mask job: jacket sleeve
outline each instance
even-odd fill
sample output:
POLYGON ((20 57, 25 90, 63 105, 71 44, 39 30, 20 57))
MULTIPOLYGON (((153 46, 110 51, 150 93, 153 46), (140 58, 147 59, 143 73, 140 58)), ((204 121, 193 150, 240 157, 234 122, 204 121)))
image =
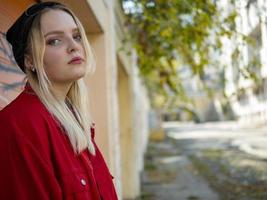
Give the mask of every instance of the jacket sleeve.
POLYGON ((58 200, 62 199, 62 195, 60 187, 57 181, 50 163, 42 157, 35 144, 35 146, 22 136, 16 133, 16 137, 9 137, 4 140, 0 140, 0 199, 27 200, 51 200, 55 199, 58 200))

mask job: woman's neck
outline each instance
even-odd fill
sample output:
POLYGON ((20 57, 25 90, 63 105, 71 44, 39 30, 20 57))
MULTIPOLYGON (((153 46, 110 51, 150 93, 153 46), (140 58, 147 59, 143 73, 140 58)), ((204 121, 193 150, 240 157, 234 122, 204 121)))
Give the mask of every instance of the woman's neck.
POLYGON ((52 88, 51 88, 56 98, 60 101, 65 101, 67 95, 69 91, 72 84, 73 83, 67 84, 57 84, 53 83, 52 86, 52 88))

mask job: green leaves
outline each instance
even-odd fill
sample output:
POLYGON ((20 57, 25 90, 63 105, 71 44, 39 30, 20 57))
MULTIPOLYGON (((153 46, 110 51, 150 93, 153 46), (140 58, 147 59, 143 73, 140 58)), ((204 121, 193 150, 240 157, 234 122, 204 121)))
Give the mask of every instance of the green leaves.
MULTIPOLYGON (((218 66, 218 60, 219 56, 215 56, 221 53, 222 43, 221 38, 226 36, 230 39, 236 33, 235 28, 235 21, 237 14, 234 10, 227 15, 221 13, 224 11, 217 7, 214 0, 121 0, 124 5, 130 2, 132 6, 126 15, 127 20, 125 25, 128 27, 130 40, 138 55, 138 60, 141 74, 148 86, 151 97, 155 96, 155 94, 165 96, 166 102, 170 96, 179 96, 182 100, 187 101, 186 94, 183 84, 184 79, 180 77, 179 72, 188 67, 191 75, 198 76, 200 80, 205 81, 206 67, 215 67, 219 70, 223 70, 223 67, 218 66)), ((203 89, 207 85, 203 84, 203 89)))

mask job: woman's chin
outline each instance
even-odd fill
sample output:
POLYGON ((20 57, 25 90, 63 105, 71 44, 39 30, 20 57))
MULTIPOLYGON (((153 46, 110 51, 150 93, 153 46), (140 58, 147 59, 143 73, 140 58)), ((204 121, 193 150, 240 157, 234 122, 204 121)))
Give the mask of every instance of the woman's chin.
POLYGON ((73 79, 76 80, 77 80, 85 76, 86 74, 86 70, 84 68, 80 69, 78 71, 78 69, 73 72, 73 79))
POLYGON ((84 73, 82 74, 81 74, 74 76, 72 80, 75 81, 76 81, 84 77, 85 75, 85 73, 84 73))

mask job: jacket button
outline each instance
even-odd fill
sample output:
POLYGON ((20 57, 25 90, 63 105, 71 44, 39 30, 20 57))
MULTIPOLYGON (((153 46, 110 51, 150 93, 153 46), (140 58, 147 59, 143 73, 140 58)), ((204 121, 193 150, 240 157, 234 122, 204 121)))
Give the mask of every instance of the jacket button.
POLYGON ((81 179, 81 184, 85 186, 86 185, 86 181, 83 179, 81 179))

